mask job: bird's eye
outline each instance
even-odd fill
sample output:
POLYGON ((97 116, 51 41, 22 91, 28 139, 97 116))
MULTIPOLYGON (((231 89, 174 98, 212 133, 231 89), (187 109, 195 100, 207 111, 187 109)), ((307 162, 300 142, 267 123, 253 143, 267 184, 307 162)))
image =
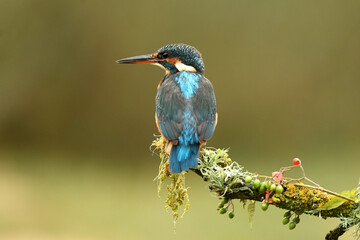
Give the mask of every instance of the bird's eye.
POLYGON ((162 59, 164 59, 168 57, 168 53, 166 52, 162 52, 164 53, 159 53, 157 57, 157 58, 162 59))

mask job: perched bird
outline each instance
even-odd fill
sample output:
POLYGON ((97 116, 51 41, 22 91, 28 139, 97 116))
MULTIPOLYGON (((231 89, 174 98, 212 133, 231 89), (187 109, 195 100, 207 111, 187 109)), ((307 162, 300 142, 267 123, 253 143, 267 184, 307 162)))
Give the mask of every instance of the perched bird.
POLYGON ((159 84, 156 99, 156 112, 155 117, 157 126, 161 134, 167 141, 166 150, 169 155, 169 169, 171 173, 180 173, 189 169, 196 167, 199 156, 199 147, 211 138, 214 132, 217 121, 216 99, 211 82, 203 76, 204 70, 204 64, 200 52, 193 47, 185 44, 170 44, 161 48, 152 54, 133 57, 117 60, 118 63, 151 64, 160 66, 167 72, 159 84))

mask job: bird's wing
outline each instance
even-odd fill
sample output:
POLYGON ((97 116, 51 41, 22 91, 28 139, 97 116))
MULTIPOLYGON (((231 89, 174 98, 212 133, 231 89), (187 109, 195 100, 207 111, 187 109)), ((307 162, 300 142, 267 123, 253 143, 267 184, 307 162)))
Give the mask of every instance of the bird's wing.
POLYGON ((216 101, 215 96, 212 85, 210 81, 204 77, 202 77, 199 83, 199 87, 195 95, 191 99, 193 108, 193 112, 196 118, 197 124, 197 132, 200 144, 204 142, 211 138, 214 132, 216 124, 216 112, 217 114, 216 105, 216 101))
POLYGON ((182 126, 183 112, 185 111, 186 101, 179 88, 175 82, 168 79, 163 82, 159 88, 156 99, 156 115, 159 127, 162 134, 167 140, 174 141, 177 145, 177 140, 182 130, 182 126))

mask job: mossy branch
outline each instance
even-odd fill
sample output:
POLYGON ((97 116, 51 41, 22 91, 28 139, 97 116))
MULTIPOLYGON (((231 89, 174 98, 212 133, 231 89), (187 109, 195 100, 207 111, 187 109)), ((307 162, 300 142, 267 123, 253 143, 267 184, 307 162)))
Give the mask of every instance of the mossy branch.
MULTIPOLYGON (((215 192, 219 197, 230 200, 237 199, 244 201, 250 200, 264 203, 293 212, 297 216, 303 214, 307 214, 320 217, 324 219, 331 217, 340 219, 341 223, 337 228, 327 234, 326 239, 337 239, 348 229, 354 226, 357 234, 359 234, 360 225, 359 188, 352 191, 345 192, 341 195, 317 186, 305 185, 301 183, 291 183, 295 180, 287 178, 279 178, 273 177, 259 176, 258 174, 249 172, 237 163, 232 161, 229 157, 225 149, 202 148, 200 154, 200 159, 197 169, 190 169, 208 183, 210 191, 215 192), (259 184, 259 178, 264 178, 264 182, 269 182, 282 186, 283 191, 265 190, 255 184, 255 179, 259 184)), ((160 153, 161 161, 158 178, 159 186, 168 176, 173 179, 172 187, 175 183, 179 185, 179 179, 185 177, 184 173, 171 175, 168 169, 168 157, 165 151, 165 139, 159 138, 152 143, 160 153)), ((179 191, 174 188, 170 189, 168 185, 168 194, 167 207, 172 209, 176 220, 178 207, 186 200, 186 212, 189 206, 187 189, 183 185, 179 191)))

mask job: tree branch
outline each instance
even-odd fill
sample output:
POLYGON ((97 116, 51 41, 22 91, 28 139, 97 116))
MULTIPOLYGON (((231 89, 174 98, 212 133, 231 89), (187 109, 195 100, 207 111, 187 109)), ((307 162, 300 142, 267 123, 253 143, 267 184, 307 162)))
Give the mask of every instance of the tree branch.
MULTIPOLYGON (((307 214, 320 217, 324 219, 330 217, 337 218, 341 218, 341 224, 327 235, 327 239, 336 239, 352 226, 356 226, 358 232, 360 227, 359 188, 347 192, 346 196, 322 188, 318 185, 315 186, 305 185, 301 183, 290 183, 298 180, 283 178, 283 173, 295 166, 283 168, 287 170, 276 172, 278 177, 273 177, 262 176, 247 171, 237 163, 232 161, 227 154, 227 150, 208 148, 203 148, 200 153, 200 159, 197 169, 190 169, 208 183, 210 191, 214 192, 221 198, 230 200, 235 199, 239 199, 243 201, 250 200, 260 202, 293 212, 297 218, 302 214, 307 214), (282 185, 280 190, 270 189, 269 185, 282 185), (259 187, 259 178, 264 177, 266 178, 259 187), (263 185, 268 185, 265 190, 263 185)), ((166 178, 171 176, 177 184, 183 178, 185 173, 171 175, 168 169, 168 156, 165 152, 165 141, 161 138, 156 140, 153 144, 160 153, 161 161, 158 178, 160 185, 166 178)), ((183 192, 183 196, 177 192, 176 187, 171 188, 167 187, 170 195, 168 206, 177 211, 178 207, 188 198, 187 191, 183 192)), ((315 184, 314 182, 305 177, 304 169, 300 166, 304 174, 304 178, 315 184)), ((182 191, 186 188, 182 187, 182 191)))
MULTIPOLYGON (((284 185, 284 191, 281 195, 271 191, 269 198, 273 200, 269 204, 276 207, 292 211, 299 215, 303 213, 318 216, 320 216, 325 219, 331 217, 339 218, 341 216, 348 216, 358 205, 353 202, 346 201, 337 208, 326 210, 317 210, 335 197, 320 190, 315 189, 311 186, 290 183, 284 185)), ((237 182, 228 186, 226 190, 214 190, 218 188, 212 183, 208 181, 207 177, 203 175, 199 169, 192 169, 196 174, 203 178, 203 180, 209 182, 209 189, 216 192, 220 196, 230 199, 253 200, 262 202, 266 199, 264 193, 260 193, 257 189, 252 189, 252 183, 245 183, 244 177, 239 176, 237 182)), ((223 185, 226 185, 225 181, 223 185)))
POLYGON ((328 240, 338 240, 339 237, 345 233, 347 229, 341 224, 339 224, 336 228, 332 230, 326 235, 325 239, 328 240))

